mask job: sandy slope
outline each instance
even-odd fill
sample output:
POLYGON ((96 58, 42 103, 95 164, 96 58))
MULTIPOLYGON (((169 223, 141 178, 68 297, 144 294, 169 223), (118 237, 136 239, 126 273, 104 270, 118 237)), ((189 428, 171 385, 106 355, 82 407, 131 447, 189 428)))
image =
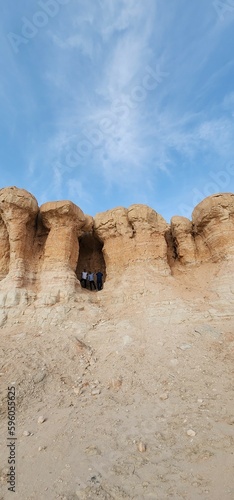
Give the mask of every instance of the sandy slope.
POLYGON ((213 306, 187 288, 187 301, 178 296, 174 290, 168 298, 168 290, 144 283, 144 288, 133 289, 134 282, 123 283, 111 296, 107 289, 99 293, 83 292, 79 300, 49 308, 34 309, 32 305, 22 314, 16 315, 15 323, 7 324, 1 329, 1 395, 3 402, 1 408, 1 499, 16 498, 21 500, 72 499, 146 499, 233 500, 234 486, 233 348, 234 344, 233 317, 227 315, 227 305, 216 310, 213 306), (17 401, 17 482, 16 493, 7 493, 6 470, 8 453, 6 445, 7 426, 6 407, 7 386, 13 381, 16 387, 17 401), (37 418, 42 415, 47 419, 40 425, 37 418), (139 451, 139 442, 147 446, 145 451, 139 451))

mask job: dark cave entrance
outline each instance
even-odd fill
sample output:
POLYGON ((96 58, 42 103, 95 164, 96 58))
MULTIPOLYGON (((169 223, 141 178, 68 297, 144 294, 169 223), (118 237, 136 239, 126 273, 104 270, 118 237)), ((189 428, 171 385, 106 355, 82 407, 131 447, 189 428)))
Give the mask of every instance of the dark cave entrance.
MULTIPOLYGON (((106 268, 105 261, 103 255, 102 249, 104 244, 92 233, 86 233, 79 238, 79 256, 76 271, 77 277, 79 281, 81 277, 81 272, 85 269, 89 271, 96 273, 99 269, 103 274, 103 283, 105 282, 106 274, 106 268)), ((96 282, 96 275, 95 280, 96 282)))

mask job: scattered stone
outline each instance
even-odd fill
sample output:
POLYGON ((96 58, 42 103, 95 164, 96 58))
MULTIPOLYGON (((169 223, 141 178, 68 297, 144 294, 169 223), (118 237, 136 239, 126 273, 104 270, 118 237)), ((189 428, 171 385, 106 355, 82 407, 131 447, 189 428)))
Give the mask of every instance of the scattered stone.
POLYGON ((81 389, 79 388, 74 388, 74 392, 77 396, 78 395, 81 393, 81 389))
POLYGON ((27 436, 26 437, 31 435, 32 434, 28 431, 26 430, 23 432, 23 436, 27 436))
POLYGON ((182 345, 178 347, 180 349, 184 351, 185 350, 192 348, 192 345, 190 344, 182 344, 182 345))
POLYGON ((203 399, 200 399, 200 398, 196 401, 200 404, 203 403, 203 399))
POLYGON ((158 397, 162 400, 167 400, 169 396, 168 393, 163 393, 158 397))
POLYGON ((93 389, 91 392, 92 395, 97 395, 101 393, 101 390, 97 388, 98 389, 93 389))
POLYGON ((143 453, 144 452, 146 451, 146 444, 141 441, 140 441, 138 445, 138 448, 139 452, 143 453))
POLYGON ((41 371, 37 373, 33 378, 34 383, 36 384, 42 382, 46 376, 46 372, 45 371, 41 371))
POLYGON ((42 416, 39 416, 38 420, 38 424, 41 424, 45 422, 46 420, 46 418, 45 417, 41 415, 42 416))
POLYGON ((85 453, 92 456, 93 455, 101 455, 101 452, 99 448, 95 446, 90 446, 85 449, 85 453))
POLYGON ((191 437, 192 437, 196 436, 196 432, 194 430, 190 429, 187 431, 187 435, 191 437))

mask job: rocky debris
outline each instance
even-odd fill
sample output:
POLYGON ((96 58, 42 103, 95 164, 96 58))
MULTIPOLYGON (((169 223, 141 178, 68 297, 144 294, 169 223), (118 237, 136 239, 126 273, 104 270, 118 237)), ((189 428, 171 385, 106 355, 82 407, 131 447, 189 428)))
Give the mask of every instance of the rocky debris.
POLYGON ((170 395, 166 392, 167 393, 163 393, 158 397, 162 400, 167 400, 169 396, 170 395))
POLYGON ((92 389, 91 394, 91 395, 95 395, 93 396, 98 395, 101 393, 101 389, 99 388, 95 388, 97 389, 92 389))
POLYGON ((138 444, 138 451, 142 453, 146 451, 146 444, 144 442, 140 441, 138 444))
POLYGON ((23 431, 23 436, 27 437, 31 435, 31 434, 28 430, 24 430, 26 431, 23 431))
POLYGON ((35 384, 37 384, 41 382, 45 379, 46 375, 46 372, 44 371, 40 371, 34 375, 33 380, 35 384))
POLYGON ((46 418, 45 417, 41 415, 40 417, 39 415, 37 422, 39 423, 37 424, 41 424, 45 422, 46 420, 46 418))
POLYGON ((187 429, 187 434, 189 437, 193 437, 196 436, 196 432, 194 430, 190 429, 188 431, 187 429))
POLYGON ((82 389, 80 388, 74 388, 73 390, 76 395, 80 395, 82 393, 82 389))
POLYGON ((177 347, 181 350, 184 351, 192 348, 192 345, 190 344, 185 344, 187 343, 183 344, 177 347))
POLYGON ((97 455, 101 455, 101 451, 100 450, 97 446, 91 445, 85 449, 85 453, 88 455, 94 456, 97 455))

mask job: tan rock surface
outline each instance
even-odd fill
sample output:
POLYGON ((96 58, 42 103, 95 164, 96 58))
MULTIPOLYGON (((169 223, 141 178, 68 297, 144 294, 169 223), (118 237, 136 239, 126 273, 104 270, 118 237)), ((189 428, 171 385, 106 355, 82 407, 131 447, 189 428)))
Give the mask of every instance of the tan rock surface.
POLYGON ((165 237, 165 232, 168 226, 165 220, 151 208, 145 205, 133 205, 126 209, 121 207, 96 215, 94 219, 94 229, 100 240, 104 242, 103 252, 109 277, 123 272, 130 266, 134 264, 144 263, 146 265, 151 264, 156 266, 159 272, 169 274, 170 270, 167 261, 167 247, 165 237))
POLYGON ((8 234, 6 226, 3 220, 0 215, 0 278, 1 280, 6 277, 9 271, 10 250, 10 247, 8 234))
MULTIPOLYGON (((197 205, 194 210, 192 215, 195 237, 200 236, 204 246, 209 250, 210 259, 214 262, 216 262, 234 255, 234 194, 230 193, 224 193, 210 196, 197 205)), ((199 252, 199 258, 203 260, 203 248, 199 252)), ((207 260, 207 251, 204 256, 204 260, 207 260)))
POLYGON ((8 422, 6 397, 8 386, 16 387, 16 435, 17 439, 16 498, 20 500, 126 499, 132 500, 173 498, 179 499, 234 500, 233 365, 234 328, 233 245, 233 195, 224 195, 205 200, 194 209, 193 222, 175 216, 169 226, 153 209, 140 205, 115 209, 96 216, 94 222, 71 202, 46 203, 37 214, 36 203, 28 192, 21 201, 22 191, 14 188, 0 193, 1 223, 0 257, 3 269, 0 293, 1 368, 0 373, 0 442, 4 443, 0 457, 0 497, 7 500, 13 496, 8 492, 7 473, 8 449, 6 443, 8 422), (86 265, 107 268, 107 279, 103 290, 97 293, 81 289, 76 274, 86 265), (11 261, 11 270, 20 271, 21 282, 6 274, 11 261), (43 416, 43 423, 38 425, 39 416, 43 416), (12 195, 16 195, 16 208, 12 195))
MULTIPOLYGON (((80 274, 84 267, 93 271, 101 270, 106 280, 105 285, 110 293, 124 282, 139 294, 150 288, 151 282, 157 283, 157 291, 165 289, 165 294, 172 298, 176 296, 176 287, 180 280, 181 298, 186 292, 185 282, 193 270, 194 293, 196 294, 200 266, 214 262, 208 278, 209 283, 220 270, 215 265, 228 259, 232 261, 234 253, 234 194, 211 195, 194 209, 192 222, 183 217, 173 216, 170 226, 157 212, 145 205, 133 205, 128 208, 120 207, 96 215, 94 219, 86 214, 71 201, 47 202, 38 209, 36 199, 26 191, 15 187, 2 189, 0 193, 0 230, 2 235, 0 247, 0 256, 2 279, 0 283, 0 302, 10 307, 40 299, 38 303, 54 304, 69 297, 74 293, 83 293, 80 287, 80 274), (182 270, 184 278, 179 277, 182 270)), ((222 272, 225 277, 225 289, 227 293, 230 270, 225 263, 222 267, 222 272)))
POLYGON ((41 286, 40 292, 42 296, 45 290, 51 288, 56 288, 56 293, 61 289, 70 289, 71 294, 75 290, 78 283, 77 278, 75 273, 79 254, 79 243, 78 239, 84 232, 91 231, 93 223, 92 217, 86 216, 76 205, 69 201, 63 201, 59 202, 50 202, 43 204, 40 208, 40 214, 43 224, 49 231, 44 250, 43 261, 40 278, 41 286))
POLYGON ((171 230, 176 256, 181 263, 184 264, 192 263, 193 265, 196 261, 196 252, 195 241, 192 233, 193 229, 192 223, 188 218, 175 216, 171 220, 171 230))
POLYGON ((7 277, 16 287, 22 287, 29 277, 28 276, 28 262, 31 258, 35 228, 35 221, 38 210, 38 205, 36 199, 31 194, 24 190, 13 187, 0 189, 0 215, 5 224, 8 234, 10 250, 9 269, 9 273, 7 277))

